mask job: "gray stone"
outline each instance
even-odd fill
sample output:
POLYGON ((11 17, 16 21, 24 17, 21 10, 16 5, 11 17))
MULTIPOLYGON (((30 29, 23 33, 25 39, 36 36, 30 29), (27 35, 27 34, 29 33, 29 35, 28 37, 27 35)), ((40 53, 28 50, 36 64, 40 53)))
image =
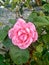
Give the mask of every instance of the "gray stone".
POLYGON ((0 22, 1 22, 6 25, 7 24, 9 24, 9 19, 15 19, 16 18, 16 14, 13 12, 12 12, 9 10, 5 8, 0 8, 0 22))
POLYGON ((22 15, 24 19, 27 19, 30 14, 31 14, 32 10, 24 9, 26 10, 24 10, 22 15))

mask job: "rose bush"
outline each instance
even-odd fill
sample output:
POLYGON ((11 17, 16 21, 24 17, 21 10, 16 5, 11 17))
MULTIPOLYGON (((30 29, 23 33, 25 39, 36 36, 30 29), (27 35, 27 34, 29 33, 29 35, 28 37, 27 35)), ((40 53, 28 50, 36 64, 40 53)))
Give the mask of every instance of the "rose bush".
POLYGON ((5 1, 0 3, 0 7, 3 7, 1 8, 0 9, 1 9, 0 14, 1 17, 0 20, 1 18, 0 23, 0 65, 49 65, 49 1, 47 4, 46 0, 44 0, 46 1, 42 0, 42 4, 41 6, 37 6, 37 5, 36 3, 31 1, 32 0, 27 0, 24 2, 22 2, 22 0, 21 1, 20 3, 20 0, 12 0, 13 1, 11 3, 8 1, 12 1, 11 0, 2 0, 0 1, 5 1), (8 14, 8 13, 9 9, 11 13, 16 14, 14 17, 10 18, 11 17, 9 14, 8 18, 4 15, 8 14), (15 19, 19 18, 17 17, 21 17, 27 20, 29 22, 27 23, 22 19, 20 18, 16 21, 15 19), (6 17, 8 20, 7 26, 4 22, 5 21, 6 23, 6 17), (7 10, 6 14, 5 12, 4 14, 4 10, 7 10), (11 26, 14 25, 13 27, 11 26), (3 18, 3 22, 2 20, 3 18), (36 28, 35 26, 36 24, 36 28), (37 31, 36 30, 37 27, 37 31), (36 32, 38 31, 38 33, 36 32), (12 39, 12 43, 11 41, 12 39), (25 17, 26 16, 28 17, 25 17), (36 43, 33 43, 34 42, 36 43))
POLYGON ((30 22, 26 23, 23 19, 19 18, 13 27, 13 28, 10 29, 8 33, 9 38, 11 39, 13 44, 17 46, 21 49, 25 49, 29 47, 31 43, 36 41, 38 38, 38 34, 36 30, 36 28, 34 24, 30 22))

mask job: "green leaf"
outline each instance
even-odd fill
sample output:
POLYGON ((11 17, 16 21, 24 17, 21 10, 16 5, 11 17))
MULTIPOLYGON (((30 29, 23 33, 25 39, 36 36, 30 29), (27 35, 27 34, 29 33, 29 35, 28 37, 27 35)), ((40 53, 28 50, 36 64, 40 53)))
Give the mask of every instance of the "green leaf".
POLYGON ((0 65, 4 65, 3 60, 4 62, 4 58, 1 54, 0 57, 0 65))
POLYGON ((43 48, 41 44, 36 47, 36 51, 40 53, 43 51, 43 48))
POLYGON ((33 57, 36 61, 38 58, 41 58, 42 54, 36 51, 36 52, 33 53, 33 57))
POLYGON ((44 57, 45 60, 47 58, 49 61, 49 51, 48 51, 44 54, 43 58, 44 57))
POLYGON ((43 34, 42 38, 45 44, 49 46, 49 33, 48 33, 44 35, 43 34))
POLYGON ((16 20, 15 19, 11 19, 8 21, 12 24, 15 24, 16 20))
POLYGON ((37 16, 37 13, 35 12, 33 12, 29 15, 28 20, 29 21, 33 22, 35 17, 37 16))
POLYGON ((35 65, 36 63, 36 61, 32 60, 30 63, 30 65, 35 65))
POLYGON ((13 3, 12 1, 11 5, 11 9, 14 9, 16 7, 16 3, 13 3))
MULTIPOLYGON (((13 0, 14 3, 19 2, 19 0, 13 0)), ((22 0, 20 0, 20 1, 21 1, 22 0)))
POLYGON ((7 35, 7 34, 4 30, 0 30, 0 41, 4 40, 7 35))
MULTIPOLYGON (((32 22, 38 27, 41 26, 45 26, 49 25, 49 21, 44 17, 40 16, 35 16, 37 17, 33 17, 33 18, 29 20, 32 22), (33 19, 33 20, 32 21, 32 19, 33 19)), ((31 18, 31 17, 30 16, 30 18, 31 18)))
POLYGON ((49 22, 49 16, 46 16, 46 17, 49 22))
POLYGON ((42 58, 43 58, 43 60, 45 64, 43 65, 49 65, 49 51, 47 51, 42 58))
POLYGON ((0 65, 10 65, 10 64, 7 60, 7 58, 6 60, 4 56, 0 54, 0 65))
POLYGON ((43 27, 47 27, 45 28, 49 29, 49 20, 44 16, 38 16, 36 12, 33 12, 29 15, 28 20, 29 21, 33 23, 34 23, 37 28, 39 34, 41 34, 43 27))
POLYGON ((29 51, 27 49, 23 50, 18 48, 19 47, 11 46, 10 48, 10 52, 9 53, 11 57, 11 58, 14 62, 16 64, 20 64, 20 65, 27 62, 29 58, 29 51))
POLYGON ((7 37, 3 42, 2 42, 5 47, 9 48, 12 44, 11 40, 7 37))
POLYGON ((0 53, 0 60, 1 62, 4 58, 0 53))
POLYGON ((6 26, 2 29, 0 29, 0 41, 3 41, 7 35, 8 34, 9 26, 6 26))
POLYGON ((49 12, 49 2, 48 4, 44 4, 43 6, 44 10, 49 12))

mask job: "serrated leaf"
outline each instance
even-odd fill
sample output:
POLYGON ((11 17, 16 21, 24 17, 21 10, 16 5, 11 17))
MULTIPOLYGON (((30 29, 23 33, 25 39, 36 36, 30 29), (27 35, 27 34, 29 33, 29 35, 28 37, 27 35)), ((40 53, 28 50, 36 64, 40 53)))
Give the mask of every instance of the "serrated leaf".
POLYGON ((44 10, 49 12, 49 2, 48 4, 44 4, 43 6, 44 10))
MULTIPOLYGON (((41 26, 45 26, 49 25, 49 21, 44 17, 40 16, 35 16, 37 17, 33 17, 33 18, 29 20, 32 22, 38 27, 41 26), (32 19, 33 19, 33 20, 32 21, 32 19)), ((31 18, 31 17, 30 16, 30 18, 31 18)))
POLYGON ((14 62, 16 64, 20 64, 20 65, 27 62, 29 58, 29 51, 25 49, 26 50, 19 49, 18 47, 12 46, 10 48, 10 52, 9 53, 11 57, 11 58, 14 62))
POLYGON ((16 20, 15 19, 11 19, 8 21, 12 24, 15 24, 16 20))
POLYGON ((0 30, 0 41, 4 40, 4 38, 5 38, 7 34, 4 30, 0 30))
POLYGON ((0 41, 3 41, 7 35, 8 34, 9 26, 6 26, 2 29, 0 29, 0 41))
POLYGON ((9 48, 12 44, 11 40, 7 37, 3 42, 2 42, 5 47, 9 48))

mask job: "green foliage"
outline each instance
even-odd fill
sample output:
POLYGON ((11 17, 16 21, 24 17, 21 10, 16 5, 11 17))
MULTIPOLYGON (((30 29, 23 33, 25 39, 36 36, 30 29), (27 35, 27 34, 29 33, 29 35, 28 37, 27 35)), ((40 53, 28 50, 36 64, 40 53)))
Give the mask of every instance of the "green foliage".
POLYGON ((35 24, 35 25, 37 28, 38 34, 39 32, 39 37, 38 41, 34 44, 33 45, 36 50, 34 50, 32 58, 33 59, 32 64, 33 65, 44 65, 42 64, 47 65, 49 65, 49 54, 48 56, 49 52, 49 16, 47 16, 42 12, 38 12, 34 11, 29 15, 28 20, 29 21, 30 21, 35 24), (35 62, 35 63, 34 64, 34 62, 35 62))
POLYGON ((15 24, 16 20, 15 19, 11 19, 8 21, 12 24, 15 24))
POLYGON ((45 29, 49 30, 49 18, 48 17, 44 15, 45 16, 38 15, 38 13, 37 12, 33 12, 29 15, 28 20, 29 21, 35 24, 37 28, 39 34, 43 33, 42 32, 42 30, 45 26, 45 29))
POLYGON ((36 51, 40 53, 43 51, 43 48, 41 44, 36 47, 36 51))
POLYGON ((47 51, 43 56, 43 64, 45 65, 49 65, 49 51, 47 51))
POLYGON ((28 18, 28 21, 30 21, 34 23, 37 27, 42 26, 40 27, 47 26, 49 25, 49 21, 44 17, 46 16, 38 16, 36 12, 32 12, 28 18))
POLYGON ((0 29, 0 41, 3 41, 6 37, 8 33, 9 27, 10 26, 6 26, 2 29, 0 29))
POLYGON ((25 6, 30 7, 30 0, 26 0, 25 5, 25 6))
POLYGON ((14 62, 14 63, 19 65, 20 63, 20 65, 27 62, 29 58, 29 51, 28 50, 24 50, 17 48, 19 47, 11 46, 10 48, 10 52, 9 53, 11 57, 11 58, 14 62))
POLYGON ((49 2, 48 4, 44 4, 43 6, 44 10, 49 12, 49 2))
POLYGON ((1 54, 0 57, 0 65, 4 65, 3 60, 4 62, 4 58, 1 54))
POLYGON ((47 34, 42 36, 42 38, 44 42, 48 47, 49 49, 49 33, 47 34))
POLYGON ((13 3, 18 3, 22 2, 22 0, 12 0, 13 3))
POLYGON ((2 43, 3 43, 6 48, 9 48, 12 44, 11 40, 7 37, 2 43))
POLYGON ((9 61, 8 63, 4 56, 0 54, 0 65, 10 65, 9 61))

